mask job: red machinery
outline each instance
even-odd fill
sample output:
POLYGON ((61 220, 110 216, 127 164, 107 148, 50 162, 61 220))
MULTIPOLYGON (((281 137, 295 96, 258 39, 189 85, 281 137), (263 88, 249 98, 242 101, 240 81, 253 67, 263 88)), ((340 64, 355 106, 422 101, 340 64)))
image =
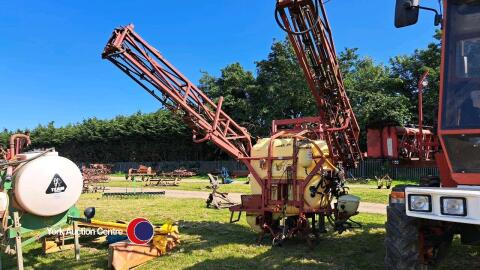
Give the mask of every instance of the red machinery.
POLYGON ((431 160, 433 159, 433 155, 438 149, 438 144, 436 144, 436 138, 431 130, 426 130, 420 131, 420 129, 415 127, 387 126, 384 127, 367 129, 367 147, 368 145, 367 156, 370 158, 399 160, 424 161, 431 160))
POLYGON ((222 97, 215 103, 184 76, 155 49, 134 32, 132 25, 115 29, 104 50, 102 57, 109 60, 169 109, 182 115, 184 120, 192 129, 195 142, 211 141, 231 156, 245 164, 251 174, 252 182, 262 191, 251 195, 243 195, 241 204, 231 208, 231 222, 238 221, 233 219, 233 212, 247 213, 247 221, 262 234, 271 233, 276 241, 297 234, 316 233, 316 221, 319 221, 321 231, 326 217, 333 222, 337 231, 343 231, 350 216, 356 214, 359 198, 347 194, 344 184, 344 168, 354 167, 361 158, 358 142, 359 128, 345 91, 336 56, 330 29, 323 4, 318 1, 306 0, 291 1, 279 0, 276 8, 277 21, 288 34, 304 72, 310 89, 316 100, 319 112, 318 117, 274 121, 271 138, 261 139, 254 150, 249 133, 222 110, 222 97), (332 201, 335 197, 338 201, 332 208, 332 201), (281 227, 279 217, 284 221, 281 227), (315 205, 308 203, 314 199, 315 205))
POLYGON ((433 157, 433 153, 436 152, 435 141, 435 135, 429 130, 423 130, 422 135, 422 139, 418 139, 420 132, 419 128, 410 127, 386 126, 387 127, 375 128, 367 128, 367 140, 368 150, 367 154, 369 158, 384 158, 396 160, 431 160, 433 157), (425 149, 420 150, 420 142, 423 142, 425 149))
MULTIPOLYGON (((455 234, 460 234, 462 244, 480 245, 480 72, 480 2, 476 0, 443 0, 444 13, 442 17, 435 9, 419 6, 419 1, 397 0, 395 22, 396 27, 402 27, 417 23, 420 9, 435 11, 435 25, 442 24, 442 44, 438 123, 438 138, 441 148, 435 155, 435 161, 440 173, 439 177, 424 180, 419 186, 396 186, 390 195, 390 202, 387 208, 386 237, 385 243, 386 249, 385 263, 387 269, 429 269, 445 256, 455 234)), ((462 266, 468 263, 462 261, 462 266)))
POLYGON ((346 167, 355 167, 362 156, 358 145, 359 127, 345 90, 329 23, 323 2, 316 0, 316 6, 312 0, 278 0, 275 13, 277 22, 284 31, 286 31, 305 75, 309 88, 316 100, 324 135, 329 147, 331 157, 336 164, 342 164, 346 167))
POLYGON ((110 181, 109 173, 110 174, 112 170, 112 165, 102 164, 89 164, 89 166, 83 165, 81 166, 81 170, 83 178, 83 193, 92 192, 105 191, 105 184, 110 181))
POLYGON ((422 166, 434 166, 434 154, 438 152, 439 144, 436 136, 431 127, 425 127, 423 123, 423 90, 427 83, 426 79, 428 75, 428 71, 426 71, 419 80, 418 85, 418 115, 419 121, 418 126, 409 127, 393 125, 379 125, 367 128, 367 155, 369 158, 384 159, 394 160, 396 164, 421 167, 422 166))
POLYGON ((2 159, 7 160, 7 161, 12 159, 21 152, 22 149, 31 144, 30 135, 28 132, 24 134, 15 134, 10 137, 9 142, 9 146, 7 150, 6 151, 0 148, 1 153, 2 155, 2 159))

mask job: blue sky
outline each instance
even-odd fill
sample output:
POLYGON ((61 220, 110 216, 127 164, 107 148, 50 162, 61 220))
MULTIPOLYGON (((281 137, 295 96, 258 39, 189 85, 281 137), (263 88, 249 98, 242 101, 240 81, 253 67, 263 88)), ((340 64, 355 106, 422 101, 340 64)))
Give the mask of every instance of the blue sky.
MULTIPOLYGON (((186 0, 178 1, 166 0, 144 1, 138 0, 90 1, 52 0, 32 1, 0 1, 0 31, 2 38, 0 44, 0 93, 2 97, 0 128, 19 129, 28 128, 54 121, 56 126, 79 122, 86 118, 93 117, 104 119, 120 114, 128 115, 137 111, 150 112, 159 108, 159 104, 109 62, 101 59, 100 54, 113 29, 117 26, 134 23, 137 32, 156 48, 193 82, 198 82, 202 70, 216 75, 223 66, 238 61, 248 70, 255 71, 254 62, 265 58, 274 39, 283 39, 284 33, 278 28, 273 17, 274 0, 186 0)), ((361 55, 368 55, 377 61, 386 63, 391 56, 410 53, 416 48, 424 47, 431 41, 434 31, 432 14, 422 12, 419 24, 409 28, 395 29, 393 25, 394 0, 331 0, 326 6, 338 51, 346 47, 358 47, 361 55)))

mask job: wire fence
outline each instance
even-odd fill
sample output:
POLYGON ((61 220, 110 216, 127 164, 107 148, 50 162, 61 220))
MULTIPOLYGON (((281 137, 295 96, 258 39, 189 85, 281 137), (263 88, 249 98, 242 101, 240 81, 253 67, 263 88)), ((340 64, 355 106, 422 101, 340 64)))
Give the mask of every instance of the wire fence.
POLYGON ((422 168, 418 168, 396 167, 391 165, 390 166, 391 162, 383 160, 370 159, 366 159, 359 164, 358 168, 349 170, 348 172, 348 176, 353 176, 357 178, 374 178, 375 176, 380 177, 387 174, 393 179, 400 180, 419 180, 423 176, 427 176, 431 175, 435 176, 439 175, 438 168, 434 167, 422 168))

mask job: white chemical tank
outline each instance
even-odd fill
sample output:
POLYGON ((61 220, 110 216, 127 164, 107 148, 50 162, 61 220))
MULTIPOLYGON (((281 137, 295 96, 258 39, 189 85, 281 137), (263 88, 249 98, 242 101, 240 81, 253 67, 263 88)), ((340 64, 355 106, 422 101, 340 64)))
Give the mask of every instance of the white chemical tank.
POLYGON ((360 201, 359 197, 353 195, 347 194, 348 195, 343 195, 338 198, 337 202, 338 204, 339 212, 346 214, 349 216, 352 216, 356 214, 359 206, 360 201))
MULTIPOLYGON (((63 213, 75 204, 78 200, 82 192, 83 186, 83 177, 78 167, 71 161, 63 157, 58 156, 58 152, 49 152, 49 153, 21 165, 14 174, 14 205, 29 213, 40 216, 52 216, 63 213)), ((27 153, 16 156, 20 159, 28 159, 39 155, 39 153, 27 153)))

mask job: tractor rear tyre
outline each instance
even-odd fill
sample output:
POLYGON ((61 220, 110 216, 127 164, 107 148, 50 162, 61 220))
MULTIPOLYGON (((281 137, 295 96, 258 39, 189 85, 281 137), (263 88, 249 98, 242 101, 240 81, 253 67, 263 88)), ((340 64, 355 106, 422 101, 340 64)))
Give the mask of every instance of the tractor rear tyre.
MULTIPOLYGON (((452 242, 453 234, 450 230, 446 230, 442 225, 434 221, 418 219, 406 215, 405 208, 405 204, 390 204, 387 208, 387 215, 385 245, 386 250, 385 263, 385 268, 389 270, 415 270, 420 269, 424 270, 433 269, 446 254, 452 242), (436 229, 444 232, 438 233, 436 229), (420 242, 423 243, 421 248, 420 242)), ((394 191, 404 190, 406 187, 393 187, 394 191)))
POLYGON ((414 222, 413 218, 406 216, 405 210, 397 206, 387 206, 387 213, 386 232, 385 245, 386 250, 385 265, 385 269, 392 270, 407 270, 428 269, 421 265, 419 260, 420 256, 419 239, 418 229, 414 222))

